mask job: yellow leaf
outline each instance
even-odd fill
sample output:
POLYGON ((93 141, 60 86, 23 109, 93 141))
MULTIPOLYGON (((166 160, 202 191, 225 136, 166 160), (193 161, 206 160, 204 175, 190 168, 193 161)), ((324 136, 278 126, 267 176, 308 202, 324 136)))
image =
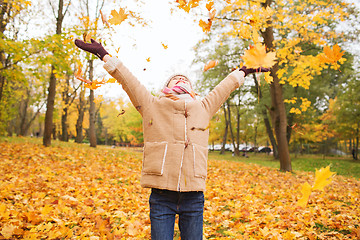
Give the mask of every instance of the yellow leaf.
POLYGON ((112 18, 108 20, 109 23, 115 25, 119 25, 126 19, 127 19, 128 14, 125 14, 125 10, 122 8, 121 7, 118 13, 116 10, 112 10, 111 13, 112 18))
POLYGON ((116 79, 115 78, 111 78, 105 83, 116 83, 116 79))
POLYGON ((84 33, 83 34, 83 38, 84 42, 90 42, 90 40, 92 37, 92 33, 90 32, 91 33, 86 32, 84 33))
POLYGON ((266 53, 266 49, 264 44, 259 43, 244 52, 246 53, 242 57, 244 61, 244 65, 248 68, 256 68, 263 67, 268 68, 272 67, 275 63, 276 57, 276 53, 274 52, 270 52, 266 53))
POLYGON ((273 78, 270 74, 270 72, 266 72, 264 73, 265 79, 265 81, 269 84, 273 82, 273 78))
POLYGON ((145 60, 148 62, 150 62, 150 57, 149 57, 145 60))
POLYGON ((41 210, 41 214, 44 215, 46 215, 50 213, 53 209, 54 208, 50 205, 45 205, 41 210))
POLYGON ((302 197, 298 200, 297 205, 301 207, 305 207, 307 205, 309 197, 312 191, 312 189, 309 183, 307 182, 306 182, 302 185, 301 194, 302 192, 302 197))
POLYGON ((336 173, 330 171, 330 166, 325 167, 327 168, 322 168, 319 170, 316 169, 315 176, 315 180, 313 188, 313 190, 319 190, 323 191, 325 186, 326 186, 331 183, 332 179, 330 178, 336 173))

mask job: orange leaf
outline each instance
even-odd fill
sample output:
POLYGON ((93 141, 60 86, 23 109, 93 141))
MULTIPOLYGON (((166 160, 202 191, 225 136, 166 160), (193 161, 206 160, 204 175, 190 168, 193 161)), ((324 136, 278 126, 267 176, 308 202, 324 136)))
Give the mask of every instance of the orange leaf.
POLYGON ((219 61, 217 60, 213 60, 209 61, 204 67, 204 71, 203 69, 204 72, 212 68, 213 68, 218 65, 219 61))
POLYGON ((108 20, 109 23, 115 25, 119 25, 126 19, 127 19, 128 14, 125 14, 125 10, 122 8, 121 7, 118 13, 116 10, 112 10, 111 13, 112 18, 108 20))
POLYGON ((165 45, 163 42, 162 45, 165 50, 166 49, 168 48, 168 45, 165 45))
POLYGON ((202 27, 203 32, 209 32, 211 28, 212 24, 212 21, 211 20, 207 22, 206 22, 202 20, 199 21, 199 26, 202 27))
POLYGON ((341 51, 341 49, 337 44, 335 45, 334 45, 332 49, 328 46, 325 46, 324 49, 324 53, 319 54, 318 56, 320 60, 320 62, 334 65, 334 69, 338 69, 340 67, 337 62, 340 61, 340 63, 346 59, 341 57, 343 56, 345 51, 341 51))
POLYGON ((148 62, 150 62, 150 57, 149 57, 145 60, 148 62))
POLYGON ((92 33, 88 33, 86 32, 84 33, 83 34, 83 41, 86 42, 90 42, 91 36, 92 38, 92 33))
POLYGON ((214 2, 209 2, 206 4, 206 8, 209 10, 207 11, 211 11, 212 8, 214 4, 214 2))
POLYGON ((254 46, 255 47, 250 47, 250 49, 245 51, 244 57, 243 55, 242 58, 245 62, 244 65, 249 68, 256 68, 263 67, 268 68, 272 67, 275 63, 276 57, 276 53, 274 52, 268 52, 267 54, 266 49, 264 44, 259 43, 254 46))

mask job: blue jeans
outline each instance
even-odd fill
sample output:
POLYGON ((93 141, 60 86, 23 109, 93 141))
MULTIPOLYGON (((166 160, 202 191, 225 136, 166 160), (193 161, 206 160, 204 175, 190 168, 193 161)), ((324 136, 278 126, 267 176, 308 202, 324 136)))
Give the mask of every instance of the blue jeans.
POLYGON ((152 240, 172 240, 174 236, 174 227, 176 214, 179 214, 179 225, 181 240, 201 240, 203 235, 203 220, 204 198, 203 192, 180 192, 156 189, 152 189, 149 201, 150 205, 151 234, 152 240))

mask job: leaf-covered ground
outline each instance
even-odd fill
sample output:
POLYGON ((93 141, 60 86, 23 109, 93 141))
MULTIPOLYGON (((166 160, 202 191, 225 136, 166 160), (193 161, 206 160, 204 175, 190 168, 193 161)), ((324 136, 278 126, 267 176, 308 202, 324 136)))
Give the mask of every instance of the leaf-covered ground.
MULTIPOLYGON (((150 239, 150 226, 148 204, 149 189, 142 189, 139 184, 142 154, 137 152, 103 148, 92 149, 85 147, 53 147, 45 148, 37 144, 0 142, 0 239, 13 239, 17 238, 40 239, 150 239)), ((360 239, 360 180, 335 176, 331 184, 322 192, 317 191, 313 192, 306 208, 296 207, 297 200, 301 197, 300 189, 304 182, 314 183, 314 173, 297 172, 293 173, 282 173, 275 169, 248 164, 226 161, 210 160, 206 196, 204 219, 204 238, 209 239, 360 239)))

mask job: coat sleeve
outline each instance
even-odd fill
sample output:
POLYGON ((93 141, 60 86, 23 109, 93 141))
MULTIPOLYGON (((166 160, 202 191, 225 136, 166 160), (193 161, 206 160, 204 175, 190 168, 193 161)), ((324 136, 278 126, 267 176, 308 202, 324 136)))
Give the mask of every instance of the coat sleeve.
POLYGON ((110 75, 116 79, 122 86, 125 91, 129 97, 132 103, 142 116, 143 111, 153 99, 154 97, 139 81, 124 65, 119 59, 115 57, 111 57, 104 65, 104 67, 110 75))
POLYGON ((239 87, 244 83, 244 73, 241 71, 236 70, 231 73, 216 86, 202 101, 202 103, 207 111, 209 112, 209 116, 212 117, 218 110, 222 105, 228 98, 233 91, 239 87))

